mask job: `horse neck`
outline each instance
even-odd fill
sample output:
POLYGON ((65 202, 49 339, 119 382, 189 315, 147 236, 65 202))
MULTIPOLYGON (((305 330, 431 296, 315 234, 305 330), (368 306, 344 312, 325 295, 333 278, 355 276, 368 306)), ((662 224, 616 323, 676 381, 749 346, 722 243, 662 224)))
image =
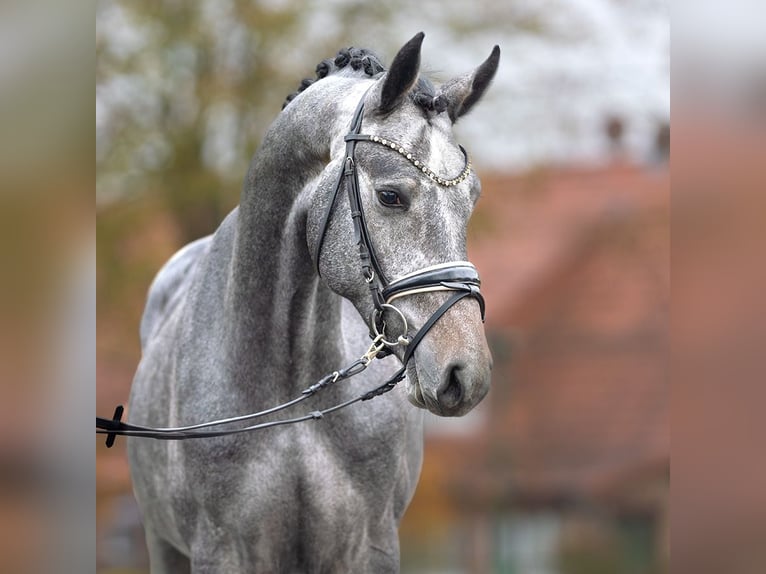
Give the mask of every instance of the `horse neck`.
POLYGON ((346 118, 333 120, 338 113, 330 97, 310 102, 294 101, 273 123, 253 160, 242 192, 232 264, 232 279, 228 300, 230 317, 235 317, 233 328, 233 346, 237 363, 255 372, 271 371, 270 379, 284 392, 291 392, 290 385, 302 385, 300 381, 286 384, 285 379, 292 380, 296 372, 306 373, 310 378, 330 367, 337 368, 340 352, 335 338, 326 334, 340 332, 340 298, 319 282, 306 242, 306 219, 312 182, 329 162, 331 141, 337 136, 332 127, 347 124, 346 118))

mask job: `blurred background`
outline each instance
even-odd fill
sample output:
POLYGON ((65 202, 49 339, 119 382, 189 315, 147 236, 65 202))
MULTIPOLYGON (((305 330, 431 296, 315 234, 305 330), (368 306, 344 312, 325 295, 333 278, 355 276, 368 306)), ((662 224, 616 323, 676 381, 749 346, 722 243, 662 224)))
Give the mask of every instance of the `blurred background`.
MULTIPOLYGON (((470 151, 484 190, 470 227, 469 256, 481 272, 488 310, 486 326, 495 361, 492 390, 480 407, 463 419, 427 418, 425 461, 419 487, 400 529, 403 573, 652 574, 668 571, 669 420, 668 361, 670 230, 670 41, 668 8, 663 0, 489 1, 465 2, 316 0, 100 0, 96 5, 97 414, 109 417, 115 405, 126 401, 139 356, 138 327, 148 285, 164 261, 183 244, 210 233, 238 202, 244 172, 265 130, 302 78, 312 77, 316 63, 349 45, 373 48, 388 64, 400 45, 423 29, 423 70, 439 81, 475 68, 497 43, 503 50, 497 78, 480 106, 456 126, 457 138, 470 151)), ((138 510, 132 496, 123 440, 112 449, 96 448, 97 570, 103 574, 148 572, 138 510)))

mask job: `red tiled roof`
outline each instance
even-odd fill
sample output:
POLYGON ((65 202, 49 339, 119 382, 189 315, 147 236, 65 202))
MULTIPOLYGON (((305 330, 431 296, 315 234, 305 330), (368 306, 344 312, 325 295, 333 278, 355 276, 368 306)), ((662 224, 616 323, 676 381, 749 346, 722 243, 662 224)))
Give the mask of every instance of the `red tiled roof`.
POLYGON ((472 222, 469 256, 479 269, 489 304, 488 326, 502 325, 516 320, 544 285, 579 262, 582 251, 588 251, 590 242, 600 229, 624 225, 634 219, 639 212, 652 211, 666 213, 669 206, 669 174, 666 166, 651 172, 627 165, 619 165, 604 169, 580 170, 544 170, 520 176, 482 176, 483 194, 472 222))

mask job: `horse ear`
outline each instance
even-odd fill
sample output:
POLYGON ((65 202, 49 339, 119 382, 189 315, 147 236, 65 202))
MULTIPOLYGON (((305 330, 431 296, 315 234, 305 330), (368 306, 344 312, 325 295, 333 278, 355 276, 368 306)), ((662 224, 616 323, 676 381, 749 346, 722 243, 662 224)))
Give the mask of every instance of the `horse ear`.
POLYGON ((384 114, 392 111, 412 87, 417 79, 419 71, 421 46, 424 38, 424 32, 419 32, 400 49, 393 61, 389 70, 386 75, 381 89, 379 109, 384 114))
POLYGON ((489 57, 477 68, 469 73, 451 80, 442 86, 441 94, 446 100, 448 104, 447 108, 449 116, 453 123, 468 112, 480 99, 490 84, 497 70, 500 56, 500 47, 495 45, 489 57))

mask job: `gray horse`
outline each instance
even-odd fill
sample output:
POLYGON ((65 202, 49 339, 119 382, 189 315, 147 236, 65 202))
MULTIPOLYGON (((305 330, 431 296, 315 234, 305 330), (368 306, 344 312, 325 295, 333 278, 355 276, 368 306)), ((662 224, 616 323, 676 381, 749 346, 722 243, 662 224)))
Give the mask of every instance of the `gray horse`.
MULTIPOLYGON (((333 209, 329 205, 345 162, 344 139, 358 103, 364 101, 363 131, 397 141, 402 150, 360 141, 355 152, 358 183, 368 231, 375 243, 378 261, 388 277, 398 278, 425 267, 466 259, 466 226, 481 187, 473 171, 446 186, 443 179, 466 171, 466 157, 454 140, 451 126, 477 103, 493 78, 499 61, 499 48, 474 71, 437 87, 419 75, 421 32, 401 48, 387 73, 371 51, 350 48, 317 66, 317 81, 304 81, 267 132, 245 179, 240 205, 227 216, 215 233, 183 248, 161 270, 152 284, 141 326, 142 357, 131 390, 129 423, 148 425, 187 424, 264 409, 291 399, 324 375, 358 358, 369 346, 368 318, 375 309, 361 267, 348 198, 341 193, 333 209), (325 230, 323 215, 331 215, 325 230)), ((441 416, 462 416, 482 400, 489 388, 491 361, 477 301, 469 297, 458 302, 434 324, 407 365, 405 381, 389 393, 313 421, 238 435, 181 441, 128 438, 128 452, 135 493, 143 515, 152 573, 328 572, 378 573, 399 571, 398 524, 414 492, 421 467, 423 440, 423 407, 441 416)), ((363 374, 331 386, 310 400, 310 409, 325 408, 371 389, 397 370, 406 347, 398 345, 389 357, 373 361, 363 374)), ((423 291, 395 301, 412 329, 424 324, 449 294, 423 291)))

